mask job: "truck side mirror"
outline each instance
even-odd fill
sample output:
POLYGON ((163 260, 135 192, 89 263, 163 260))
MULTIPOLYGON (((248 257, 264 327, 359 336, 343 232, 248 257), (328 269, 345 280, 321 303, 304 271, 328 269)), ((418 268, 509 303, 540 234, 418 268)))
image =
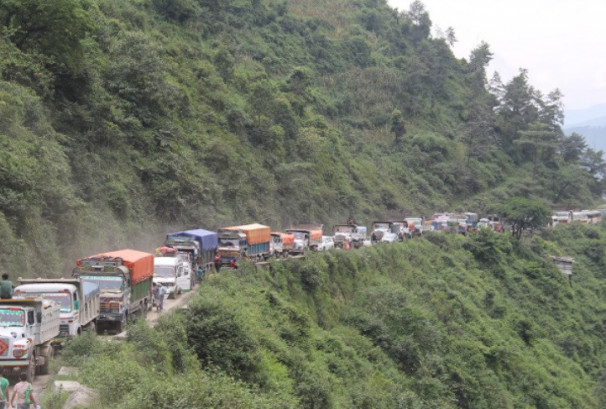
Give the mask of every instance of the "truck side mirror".
POLYGON ((28 311, 27 317, 28 325, 32 325, 35 324, 34 319, 34 311, 28 311))

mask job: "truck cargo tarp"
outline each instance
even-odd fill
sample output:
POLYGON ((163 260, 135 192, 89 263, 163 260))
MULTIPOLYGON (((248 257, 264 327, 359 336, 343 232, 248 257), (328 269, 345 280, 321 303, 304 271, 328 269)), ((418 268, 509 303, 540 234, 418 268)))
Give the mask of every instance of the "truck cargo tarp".
POLYGON ((295 238, 294 234, 290 233, 285 233, 279 232, 275 234, 279 234, 281 237, 283 245, 284 244, 294 244, 295 238))
POLYGON ((198 242, 201 251, 213 250, 218 247, 218 234, 215 232, 209 231, 202 229, 195 229, 193 230, 188 230, 179 232, 171 233, 167 235, 167 240, 170 240, 171 237, 182 236, 189 236, 194 238, 198 242))
POLYGON ((257 223, 247 224, 249 225, 234 226, 223 228, 226 230, 232 230, 237 231, 239 230, 245 233, 249 245, 264 243, 268 243, 270 241, 271 231, 271 227, 263 225, 257 223))
MULTIPOLYGON (((125 249, 116 251, 98 254, 88 258, 121 258, 123 264, 131 271, 131 285, 133 285, 145 280, 145 279, 153 277, 154 271, 154 254, 131 249, 125 249)), ((81 260, 78 260, 78 265, 81 265, 81 260)))

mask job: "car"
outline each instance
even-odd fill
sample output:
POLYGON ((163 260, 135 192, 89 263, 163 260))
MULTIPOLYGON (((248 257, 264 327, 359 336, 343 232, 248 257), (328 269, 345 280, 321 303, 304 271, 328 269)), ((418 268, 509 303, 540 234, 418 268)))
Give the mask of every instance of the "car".
POLYGON ((334 244, 334 240, 333 236, 322 236, 321 242, 318 246, 318 251, 327 251, 332 249, 336 246, 334 244))

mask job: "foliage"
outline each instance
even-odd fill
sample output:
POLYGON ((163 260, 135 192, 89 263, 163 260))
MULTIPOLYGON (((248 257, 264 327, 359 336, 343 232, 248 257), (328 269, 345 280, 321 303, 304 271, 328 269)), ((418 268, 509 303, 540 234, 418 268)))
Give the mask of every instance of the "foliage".
POLYGON ((600 408, 604 398, 603 372, 606 347, 600 315, 604 307, 602 279, 606 258, 590 250, 604 247, 605 227, 574 224, 548 230, 528 241, 486 230, 474 235, 440 235, 431 240, 422 239, 352 251, 337 250, 309 256, 306 260, 272 261, 266 270, 245 263, 238 271, 222 273, 203 283, 186 310, 163 317, 152 331, 143 321, 131 328, 128 341, 101 354, 105 346, 89 336, 70 345, 64 355, 80 368, 81 381, 100 390, 104 407, 281 407, 304 408, 390 408, 402 406, 417 408, 482 408, 529 407, 600 408), (569 282, 543 254, 547 252, 575 258, 573 282, 569 282), (184 365, 174 366, 177 349, 184 365))
POLYGON ((179 1, 128 2, 65 0, 47 2, 10 0, 0 6, 0 93, 2 161, 0 167, 0 211, 9 228, 0 229, 5 246, 1 268, 12 269, 25 257, 29 261, 19 269, 30 275, 42 270, 67 272, 75 258, 129 241, 129 247, 149 246, 150 233, 163 232, 163 225, 197 225, 211 229, 248 220, 261 220, 277 229, 301 222, 317 222, 332 225, 349 213, 366 220, 404 213, 429 214, 447 204, 457 210, 487 211, 487 196, 501 203, 514 196, 528 193, 554 204, 588 206, 602 194, 604 161, 600 153, 588 149, 581 136, 564 137, 560 128, 562 117, 561 95, 557 90, 544 96, 528 84, 528 73, 523 70, 508 83, 486 80, 486 67, 493 55, 485 42, 471 53, 469 61, 454 58, 447 43, 455 38, 451 29, 446 39, 431 37, 431 19, 421 2, 414 2, 408 11, 397 12, 381 2, 359 2, 349 8, 335 0, 319 6, 313 1, 292 2, 260 1, 249 2, 179 1), (521 193, 509 187, 532 178, 521 193), (22 246, 23 258, 9 249, 22 246))
POLYGON ((551 212, 548 206, 541 200, 517 197, 511 199, 503 205, 501 213, 511 227, 512 235, 518 239, 520 239, 525 230, 544 227, 550 222, 551 216, 551 212))

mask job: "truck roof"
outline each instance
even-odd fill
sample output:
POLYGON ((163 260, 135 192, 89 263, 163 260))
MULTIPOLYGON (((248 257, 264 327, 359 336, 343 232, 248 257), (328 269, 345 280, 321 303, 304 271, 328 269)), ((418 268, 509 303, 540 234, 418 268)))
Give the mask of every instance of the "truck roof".
POLYGON ((105 261, 109 262, 121 260, 122 264, 130 270, 131 274, 131 281, 133 285, 152 277, 153 277, 154 254, 131 249, 124 249, 122 250, 103 253, 77 260, 77 265, 82 267, 82 262, 86 260, 97 260, 101 263, 105 261))
POLYGON ((171 266, 175 266, 179 264, 183 264, 183 260, 177 257, 155 257, 154 260, 154 265, 171 266))
POLYGON ((59 292, 63 290, 67 290, 71 292, 76 291, 77 287, 73 284, 55 283, 51 283, 41 282, 39 283, 30 283, 22 284, 16 287, 15 288, 15 292, 19 290, 26 292, 34 292, 31 290, 36 290, 35 292, 59 292))
POLYGON ((203 229, 193 229, 189 230, 167 234, 166 238, 167 242, 172 240, 177 241, 180 237, 185 238, 191 237, 192 238, 199 243, 200 250, 209 250, 216 249, 218 245, 218 236, 217 232, 208 231, 203 229))

